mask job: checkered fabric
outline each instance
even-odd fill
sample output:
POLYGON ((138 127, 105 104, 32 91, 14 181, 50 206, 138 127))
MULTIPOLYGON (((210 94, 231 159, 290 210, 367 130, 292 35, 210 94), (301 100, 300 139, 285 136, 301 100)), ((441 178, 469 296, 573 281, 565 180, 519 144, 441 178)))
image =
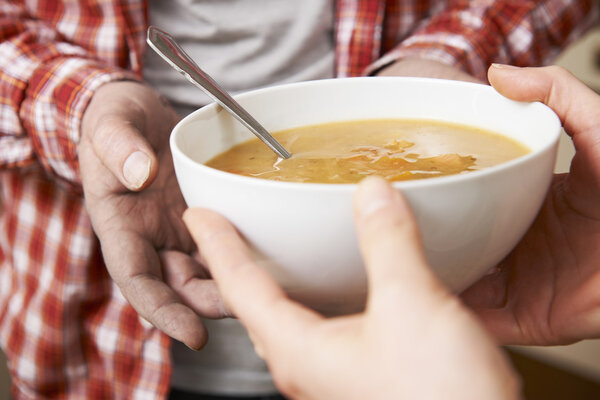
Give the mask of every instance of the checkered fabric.
MULTIPOLYGON (((8 357, 15 399, 63 398, 68 399, 161 399, 168 393, 170 372, 169 339, 140 319, 108 277, 83 201, 76 153, 82 115, 96 88, 107 82, 120 79, 140 79, 147 23, 147 3, 140 0, 36 0, 0 1, 0 343, 8 357)), ((440 0, 337 0, 336 5, 336 65, 338 77, 368 74, 402 57, 422 57, 460 66, 473 75, 484 79, 487 66, 492 62, 532 65, 546 64, 560 49, 583 32, 598 16, 597 0, 492 1, 440 0)))

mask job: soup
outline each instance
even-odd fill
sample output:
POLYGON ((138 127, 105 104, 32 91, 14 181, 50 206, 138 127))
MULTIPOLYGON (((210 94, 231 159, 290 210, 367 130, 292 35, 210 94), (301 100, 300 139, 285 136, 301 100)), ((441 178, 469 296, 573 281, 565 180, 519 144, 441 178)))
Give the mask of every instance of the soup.
POLYGON ((278 158, 266 145, 256 138, 239 144, 209 160, 206 165, 226 172, 272 180, 313 183, 357 183, 368 175, 379 175, 390 181, 428 178, 465 173, 492 166, 521 156, 529 152, 528 148, 514 140, 492 132, 467 126, 443 122, 419 120, 365 120, 340 122, 306 126, 278 132, 272 134, 293 156, 287 159, 278 158))

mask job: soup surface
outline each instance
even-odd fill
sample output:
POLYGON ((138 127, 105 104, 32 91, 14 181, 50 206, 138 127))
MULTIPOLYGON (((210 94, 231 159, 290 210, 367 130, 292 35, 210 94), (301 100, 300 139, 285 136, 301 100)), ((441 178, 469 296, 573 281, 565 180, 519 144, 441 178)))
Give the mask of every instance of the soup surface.
POLYGON ((495 133, 467 126, 442 122, 421 120, 361 120, 306 126, 278 132, 272 134, 293 156, 287 160, 279 158, 257 138, 239 144, 208 161, 205 165, 228 172, 266 179, 297 182, 324 183, 356 183, 368 175, 379 175, 391 181, 428 178, 469 172, 498 164, 528 153, 529 149, 518 142, 495 133))

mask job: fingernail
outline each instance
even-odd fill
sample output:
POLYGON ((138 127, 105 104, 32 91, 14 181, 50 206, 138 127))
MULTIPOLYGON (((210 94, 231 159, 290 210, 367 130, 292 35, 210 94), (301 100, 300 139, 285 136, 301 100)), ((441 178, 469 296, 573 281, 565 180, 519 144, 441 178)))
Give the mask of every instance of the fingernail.
POLYGON ((506 69, 515 70, 521 68, 516 66, 505 64, 495 63, 494 62, 491 66, 498 69, 506 69))
POLYGON ((151 162, 149 157, 144 153, 140 151, 136 151, 127 158, 123 166, 123 174, 124 178, 132 188, 136 189, 141 187, 145 183, 149 176, 151 162))
POLYGON ((198 352, 202 350, 202 347, 198 348, 195 348, 185 343, 184 343, 186 346, 187 347, 191 350, 195 352, 198 352))
POLYGON ((389 183, 382 178, 378 177, 370 177, 363 180, 359 186, 356 196, 356 203, 358 215, 361 217, 367 217, 382 208, 387 206, 393 202, 396 195, 397 195, 396 190, 391 187, 389 183))

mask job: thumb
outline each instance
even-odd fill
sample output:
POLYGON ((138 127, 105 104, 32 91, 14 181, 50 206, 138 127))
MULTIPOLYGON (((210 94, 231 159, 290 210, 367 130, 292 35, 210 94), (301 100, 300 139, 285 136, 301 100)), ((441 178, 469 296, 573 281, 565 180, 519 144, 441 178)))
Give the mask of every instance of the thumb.
POLYGON ((600 107, 600 97, 592 90, 563 68, 556 66, 529 68, 520 68, 512 66, 499 64, 493 64, 488 70, 488 78, 493 87, 506 97, 519 101, 539 101, 553 109, 560 118, 569 134, 573 136, 579 135, 587 131, 592 131, 596 129, 599 120, 598 107, 600 107))
POLYGON ((149 185, 152 181, 157 172, 157 159, 151 147, 142 134, 137 126, 143 126, 143 123, 137 123, 144 117, 136 115, 136 111, 126 110, 128 111, 108 114, 106 118, 100 119, 90 137, 93 149, 99 159, 124 186, 131 190, 140 190, 149 185))
POLYGON ((402 195, 383 179, 378 177, 369 177, 362 182, 355 196, 355 217, 358 240, 369 278, 369 304, 371 305, 381 296, 386 297, 389 292, 386 288, 391 288, 393 292, 401 291, 403 297, 408 296, 414 300, 431 296, 432 291, 445 293, 445 289, 428 265, 421 243, 419 230, 408 204, 402 195))
POLYGON ((510 98, 521 101, 540 101, 552 108, 560 118, 567 133, 572 137, 576 152, 571 164, 568 185, 569 190, 565 192, 569 204, 579 212, 600 219, 598 208, 600 197, 600 128, 600 96, 566 70, 556 66, 533 68, 518 68, 502 65, 493 65, 488 72, 490 82, 500 93, 510 98))

